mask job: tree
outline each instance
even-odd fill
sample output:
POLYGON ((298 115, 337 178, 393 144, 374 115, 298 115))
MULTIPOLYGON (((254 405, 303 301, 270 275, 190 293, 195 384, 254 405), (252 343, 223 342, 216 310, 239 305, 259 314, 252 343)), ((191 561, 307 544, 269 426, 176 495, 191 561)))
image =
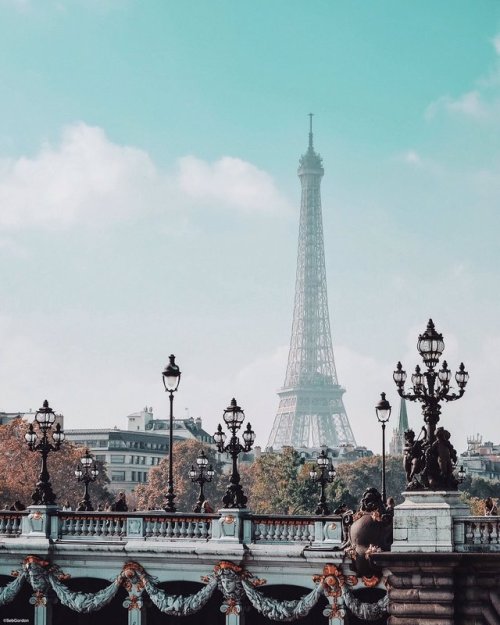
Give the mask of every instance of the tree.
POLYGON ((500 481, 489 480, 479 477, 466 476, 464 482, 459 486, 459 490, 463 491, 466 496, 470 498, 476 497, 474 498, 484 499, 488 497, 499 498, 500 496, 500 481))
MULTIPOLYGON (((372 456, 370 457, 362 458, 354 462, 342 464, 337 467, 337 479, 343 486, 352 499, 354 506, 358 505, 365 490, 370 487, 374 487, 381 491, 382 471, 382 456, 372 456)), ((404 472, 402 456, 386 456, 386 488, 388 497, 393 497, 396 503, 401 503, 403 500, 401 493, 406 489, 406 476, 404 472)))
MULTIPOLYGON (((309 478, 310 463, 305 464, 298 452, 291 448, 286 448, 279 454, 264 454, 251 465, 247 466, 241 470, 242 480, 249 486, 245 486, 249 499, 249 507, 253 512, 269 514, 275 513, 284 514, 314 514, 319 501, 320 487, 309 478)), ((380 490, 381 482, 382 460, 380 456, 375 456, 339 465, 335 480, 326 486, 327 503, 332 512, 343 504, 352 509, 357 509, 364 491, 369 487, 374 486, 380 490)), ((386 479, 388 495, 394 497, 397 503, 402 501, 401 493, 405 490, 406 482, 401 457, 388 456, 386 460, 386 479)))
MULTIPOLYGON (((38 479, 41 463, 40 453, 30 451, 24 437, 28 429, 28 423, 20 418, 16 418, 7 424, 0 426, 0 447, 3 451, 0 455, 0 505, 9 508, 17 499, 25 505, 30 505, 32 501, 31 497, 38 479)), ((82 483, 78 483, 74 475, 74 471, 83 453, 82 447, 78 447, 66 440, 57 452, 50 452, 48 459, 48 467, 52 488, 57 498, 57 502, 60 506, 67 500, 74 510, 78 502, 82 500, 84 487, 82 483)), ((99 474, 98 478, 90 487, 91 500, 95 508, 100 503, 105 503, 112 500, 112 496, 106 486, 109 482, 105 469, 101 463, 97 463, 99 474)))
POLYGON ((279 454, 264 454, 251 465, 243 470, 242 474, 246 479, 248 486, 249 508, 254 512, 265 514, 297 514, 310 512, 313 495, 316 488, 310 481, 304 472, 303 461, 298 453, 292 448, 287 447, 279 454))
MULTIPOLYGON (((196 458, 202 449, 215 470, 212 482, 206 484, 204 488, 206 497, 214 509, 220 508, 222 499, 230 480, 223 472, 224 464, 217 460, 216 452, 210 447, 193 439, 175 443, 173 447, 173 468, 174 486, 176 497, 174 503, 178 511, 192 511, 198 498, 199 490, 198 484, 192 483, 189 477, 189 472, 192 465, 197 469, 196 458)), ((142 484, 135 489, 138 509, 162 509, 165 504, 165 496, 168 485, 168 474, 169 460, 167 456, 158 465, 150 470, 147 484, 142 484)))

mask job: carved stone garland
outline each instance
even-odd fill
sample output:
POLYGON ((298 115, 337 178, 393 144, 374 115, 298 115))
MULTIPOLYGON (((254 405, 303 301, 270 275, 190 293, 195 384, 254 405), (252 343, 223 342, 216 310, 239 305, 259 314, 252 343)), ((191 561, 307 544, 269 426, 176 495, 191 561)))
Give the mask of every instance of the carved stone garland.
MULTIPOLYGON (((142 595, 145 590, 154 604, 164 615, 183 616, 199 612, 206 604, 217 587, 225 599, 220 609, 226 615, 238 615, 245 609, 247 600, 258 611, 271 620, 286 622, 293 622, 307 615, 316 604, 323 593, 329 604, 323 613, 332 625, 343 622, 347 608, 359 618, 369 621, 378 620, 387 610, 388 596, 374 603, 366 603, 356 599, 349 587, 358 584, 357 576, 344 576, 341 570, 333 564, 326 564, 322 574, 313 577, 316 587, 298 600, 279 600, 268 597, 256 589, 267 581, 257 578, 234 563, 226 561, 219 562, 214 568, 213 574, 201 578, 206 585, 197 593, 190 595, 170 595, 158 587, 157 579, 147 573, 141 565, 135 562, 127 562, 115 580, 107 587, 95 593, 71 591, 63 582, 69 578, 59 568, 35 556, 29 556, 24 560, 22 570, 11 572, 15 579, 0 590, 0 606, 13 601, 25 580, 29 582, 34 592, 30 602, 37 607, 47 605, 47 599, 53 595, 63 604, 78 613, 88 613, 100 610, 112 601, 121 585, 127 590, 128 596, 123 605, 130 611, 143 609, 142 595)), ((375 587, 381 580, 375 576, 361 579, 366 587, 375 587)))

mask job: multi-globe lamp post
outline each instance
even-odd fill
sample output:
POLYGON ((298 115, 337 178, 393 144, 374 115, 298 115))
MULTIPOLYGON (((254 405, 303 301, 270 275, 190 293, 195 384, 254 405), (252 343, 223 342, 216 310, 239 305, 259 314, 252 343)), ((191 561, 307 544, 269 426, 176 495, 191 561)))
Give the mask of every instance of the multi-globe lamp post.
POLYGON ((232 459, 232 472, 229 486, 226 493, 223 498, 223 503, 226 508, 246 508, 247 499, 240 484, 240 477, 237 464, 238 457, 241 452, 247 452, 251 450, 255 439, 255 434, 249 422, 242 435, 243 441, 243 446, 237 434, 245 418, 244 412, 237 404, 236 400, 233 398, 230 404, 223 413, 223 418, 226 425, 231 434, 229 441, 226 445, 226 435, 222 430, 220 423, 216 432, 213 437, 219 453, 228 452, 232 459))
POLYGON ((56 424, 52 437, 53 442, 50 441, 49 435, 56 418, 54 411, 50 407, 48 401, 45 400, 42 407, 36 412, 34 422, 30 423, 28 431, 24 436, 30 450, 40 452, 42 461, 39 477, 32 499, 35 505, 55 505, 56 496, 52 490, 47 464, 47 459, 50 452, 59 450, 65 436, 59 423, 56 424), (34 428, 34 423, 36 423, 41 437, 40 439, 34 428))
POLYGON ((202 506, 205 500, 204 487, 205 484, 211 482, 215 473, 212 466, 209 462, 203 450, 201 450, 196 460, 197 469, 192 465, 188 475, 193 483, 198 483, 200 488, 199 493, 198 501, 197 501, 193 510, 196 514, 202 512, 202 506))
POLYGON ((170 354, 168 363, 162 373, 163 382, 165 389, 169 394, 170 409, 169 416, 169 460, 168 487, 166 497, 166 504, 164 507, 165 512, 176 513, 176 508, 174 502, 176 496, 174 492, 173 469, 173 402, 174 394, 177 390, 180 382, 181 372, 178 366, 175 362, 175 356, 170 354))
POLYGON ((329 515, 330 511, 326 501, 325 488, 326 484, 333 482, 336 476, 336 471, 331 461, 328 457, 324 448, 317 457, 316 461, 317 467, 313 465, 309 472, 310 479, 315 483, 320 483, 320 496, 317 508, 315 513, 319 515, 329 515))
POLYGON ((381 398, 375 408, 377 419, 381 423, 382 431, 382 497, 383 505, 385 506, 387 502, 386 483, 386 463, 385 440, 385 434, 386 424, 389 420, 391 413, 391 407, 387 399, 385 393, 381 393, 381 398))
POLYGON ((80 459, 80 461, 74 472, 78 482, 84 482, 84 495, 83 499, 79 504, 78 509, 85 511, 93 511, 94 509, 91 502, 89 494, 89 485, 91 482, 95 482, 99 474, 95 461, 87 448, 84 454, 80 459))
POLYGON ((445 347, 443 336, 435 330, 434 322, 430 318, 425 332, 418 337, 417 349, 423 360, 426 370, 417 365, 411 377, 412 387, 407 393, 405 390, 406 372, 399 361, 393 375, 399 394, 404 399, 421 403, 425 425, 421 430, 422 439, 416 438, 412 430, 406 432, 405 463, 408 481, 407 490, 457 490, 458 479, 453 475, 457 458, 456 452, 449 441, 450 433, 442 427, 436 427, 440 419, 441 408, 440 403, 444 401, 448 402, 460 399, 464 394, 469 376, 462 362, 454 376, 458 392, 452 392, 452 374, 445 360, 440 369, 435 371, 445 347))

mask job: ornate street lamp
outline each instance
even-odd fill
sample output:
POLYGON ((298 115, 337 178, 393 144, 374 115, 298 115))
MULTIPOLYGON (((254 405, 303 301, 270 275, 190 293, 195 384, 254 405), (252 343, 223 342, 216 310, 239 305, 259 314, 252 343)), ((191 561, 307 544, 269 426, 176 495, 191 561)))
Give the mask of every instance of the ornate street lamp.
POLYGON ((176 512, 176 508, 174 504, 174 500, 176 496, 174 492, 173 473, 173 397, 178 388, 180 381, 181 373, 179 367, 175 364, 175 355, 170 355, 168 364, 162 373, 165 391, 169 393, 170 408, 169 427, 169 461, 168 488, 166 498, 167 503, 164 507, 165 512, 176 512))
POLYGON ((227 452, 231 455, 233 464, 229 487, 223 498, 223 503, 226 508, 246 508, 247 498, 244 494, 240 482, 240 477, 237 466, 237 460, 239 455, 242 451, 247 452, 251 450, 255 439, 255 434, 249 422, 242 436, 244 444, 242 445, 239 438, 235 433, 240 429, 245 417, 243 410, 237 404, 235 399, 233 398, 229 407, 224 411, 223 418, 231 435, 229 442, 225 445, 226 436, 219 423, 217 431, 214 435, 214 439, 217 447, 220 453, 227 452))
POLYGON ((55 412, 50 408, 47 400, 45 400, 42 407, 36 412, 34 422, 30 423, 28 431, 25 435, 25 439, 29 447, 30 451, 39 451, 42 458, 41 469, 35 491, 32 495, 32 500, 35 505, 55 505, 56 496, 52 490, 49 473, 47 467, 47 457, 50 452, 59 450, 65 436, 59 423, 56 424, 55 429, 52 435, 53 443, 49 440, 48 435, 55 421, 55 412), (38 436, 34 428, 34 423, 36 423, 41 434, 41 438, 38 442, 38 436))
POLYGON ((95 461, 92 455, 90 454, 88 449, 86 449, 85 454, 81 457, 80 462, 77 466, 74 472, 78 482, 84 482, 84 495, 83 500, 79 503, 78 510, 93 511, 94 509, 91 502, 88 490, 89 483, 94 482, 97 478, 99 474, 95 461))
POLYGON ((440 402, 456 401, 463 396, 469 376, 462 362, 454 377, 459 392, 451 392, 451 383, 452 375, 447 363, 443 361, 441 369, 434 371, 445 348, 443 336, 436 331, 431 318, 424 333, 419 336, 417 346, 427 370, 422 371, 418 364, 411 377, 412 387, 409 392, 405 392, 404 387, 407 375, 399 361, 393 375, 400 396, 411 401, 421 402, 425 425, 416 440, 414 432, 409 429, 405 434, 405 466, 408 483, 407 490, 457 490, 458 481, 453 473, 457 459, 457 453, 449 441, 450 433, 442 427, 436 428, 441 412, 440 402))
POLYGON ((386 424, 389 420, 391 413, 391 407, 389 403, 386 399, 386 394, 381 392, 381 399, 378 403, 375 408, 378 421, 381 423, 382 429, 382 499, 384 507, 387 501, 386 486, 386 465, 385 442, 385 434, 386 424))
POLYGON ((457 479, 459 484, 461 484, 464 482, 466 475, 466 471, 463 465, 461 465, 457 473, 457 479))
POLYGON ((215 472, 214 471, 212 465, 208 465, 208 459, 203 450, 201 450, 196 460, 198 470, 192 465, 189 475, 190 478, 193 483, 198 483, 200 488, 198 500, 193 510, 196 514, 202 511, 202 505, 205 500, 204 489, 204 484, 211 482, 215 472))
POLYGON ((334 468, 324 449, 323 449, 316 459, 318 469, 313 464, 309 473, 311 481, 320 484, 320 497, 317 508, 315 513, 319 515, 329 515, 330 511, 326 502, 325 489, 325 485, 334 481, 336 474, 335 468, 334 468))

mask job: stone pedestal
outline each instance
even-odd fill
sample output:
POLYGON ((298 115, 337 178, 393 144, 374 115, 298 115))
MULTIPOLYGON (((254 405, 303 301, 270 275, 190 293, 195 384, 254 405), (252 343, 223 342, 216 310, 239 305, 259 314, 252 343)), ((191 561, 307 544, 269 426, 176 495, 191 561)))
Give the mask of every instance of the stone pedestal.
POLYGON ((460 500, 459 492, 437 491, 404 492, 405 502, 395 507, 392 552, 407 553, 428 553, 453 552, 453 518, 459 516, 467 516, 470 512, 469 507, 460 500))
POLYGON ((53 539, 57 538, 58 530, 58 519, 57 517, 58 505, 33 505, 28 507, 28 515, 22 517, 22 536, 25 537, 39 539, 53 539))
POLYGON ((243 509, 231 508, 218 510, 219 519, 214 519, 212 525, 212 539, 218 541, 238 543, 251 543, 251 520, 248 519, 248 509, 243 509))

